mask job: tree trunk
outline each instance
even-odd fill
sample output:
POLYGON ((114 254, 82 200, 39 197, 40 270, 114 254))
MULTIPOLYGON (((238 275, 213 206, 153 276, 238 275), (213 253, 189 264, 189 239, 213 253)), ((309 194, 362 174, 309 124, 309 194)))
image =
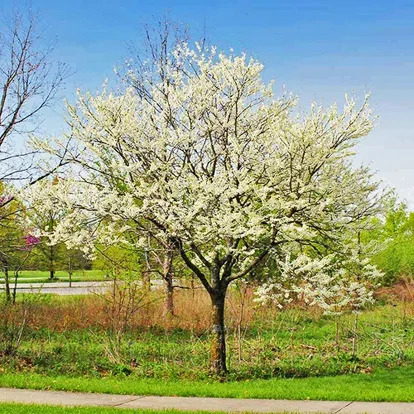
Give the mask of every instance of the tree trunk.
POLYGON ((68 261, 68 265, 69 283, 69 287, 72 287, 72 277, 73 271, 72 260, 72 256, 70 251, 69 250, 68 261))
POLYGON ((151 291, 151 268, 149 260, 149 254, 146 250, 145 255, 145 269, 142 273, 143 279, 143 284, 146 291, 151 291))
POLYGON ((9 302, 11 301, 11 295, 10 284, 9 271, 7 266, 5 266, 4 269, 5 281, 5 285, 6 301, 9 302))
POLYGON ((49 278, 50 280, 54 280, 55 275, 54 262, 54 250, 53 246, 50 246, 50 258, 49 262, 50 262, 49 271, 50 275, 49 278))
POLYGON ((212 330, 211 357, 211 371, 220 376, 228 373, 226 362, 226 347, 225 328, 224 317, 225 303, 226 289, 219 289, 210 294, 212 303, 212 330))
POLYGON ((174 292, 173 279, 172 265, 173 259, 173 251, 170 249, 165 252, 163 264, 163 276, 165 287, 165 316, 174 316, 174 303, 173 290, 174 292))
POLYGON ((174 316, 174 299, 173 292, 174 294, 173 281, 172 275, 170 272, 164 280, 165 286, 165 307, 164 311, 166 316, 174 316))
POLYGON ((144 289, 149 292, 151 291, 151 279, 150 272, 148 271, 144 271, 143 274, 143 281, 144 289))
POLYGON ((19 275, 19 271, 17 269, 15 272, 15 276, 13 289, 12 296, 12 303, 14 304, 16 303, 17 287, 17 283, 19 275))

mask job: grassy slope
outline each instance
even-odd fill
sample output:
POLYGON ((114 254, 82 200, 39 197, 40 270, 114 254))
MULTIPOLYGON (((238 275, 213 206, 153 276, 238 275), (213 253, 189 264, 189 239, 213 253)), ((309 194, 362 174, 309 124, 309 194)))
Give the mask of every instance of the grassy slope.
POLYGON ((99 379, 42 376, 38 374, 0 374, 0 387, 45 389, 139 395, 162 395, 255 398, 337 400, 380 401, 397 401, 414 402, 414 369, 410 367, 401 367, 390 371, 379 371, 368 375, 364 374, 345 375, 330 377, 317 377, 297 379, 277 379, 230 382, 222 383, 218 382, 178 380, 174 381, 165 381, 157 379, 140 379, 107 377, 99 379))

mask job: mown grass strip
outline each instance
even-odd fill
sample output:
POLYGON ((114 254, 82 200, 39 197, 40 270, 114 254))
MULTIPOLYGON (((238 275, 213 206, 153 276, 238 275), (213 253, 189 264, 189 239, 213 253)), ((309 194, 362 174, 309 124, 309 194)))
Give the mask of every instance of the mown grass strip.
POLYGON ((305 400, 305 399, 320 400, 369 401, 414 402, 414 369, 410 367, 401 367, 397 369, 380 371, 370 374, 361 374, 323 377, 259 380, 232 382, 171 380, 104 377, 100 378, 91 378, 56 376, 45 376, 38 374, 21 373, 13 374, 0 374, 0 387, 7 387, 41 389, 139 395, 220 397, 235 398, 255 398, 305 400))
MULTIPOLYGON (((211 414, 211 412, 205 411, 189 411, 165 410, 158 410, 124 409, 96 407, 62 407, 42 405, 11 404, 0 404, 0 414, 28 414, 26 413, 35 414, 135 414, 139 413, 144 414, 178 414, 182 413, 189 414, 211 414)), ((218 411, 213 414, 220 414, 218 411)))

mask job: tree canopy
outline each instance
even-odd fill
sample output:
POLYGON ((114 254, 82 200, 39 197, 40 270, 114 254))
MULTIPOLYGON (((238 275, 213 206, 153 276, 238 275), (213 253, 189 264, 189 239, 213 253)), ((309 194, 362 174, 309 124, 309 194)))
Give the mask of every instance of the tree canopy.
POLYGON ((128 82, 119 92, 109 92, 106 86, 99 95, 78 93, 78 103, 68 106, 69 131, 60 141, 37 141, 37 147, 58 156, 74 168, 55 186, 33 186, 30 197, 45 204, 63 205, 69 213, 56 227, 53 236, 72 245, 93 246, 96 242, 113 243, 122 237, 122 232, 134 231, 138 235, 135 244, 145 246, 148 235, 164 243, 171 243, 211 296, 213 308, 214 341, 212 363, 216 372, 225 372, 224 307, 227 287, 232 281, 246 276, 269 255, 282 258, 302 245, 324 255, 337 251, 348 240, 369 226, 369 218, 381 210, 381 193, 368 168, 353 165, 353 147, 372 129, 373 123, 367 97, 360 105, 348 97, 342 111, 335 105, 325 109, 313 104, 308 113, 301 115, 296 107, 297 99, 290 95, 275 97, 272 83, 266 84, 261 80, 262 64, 243 55, 218 53, 215 48, 189 47, 183 42, 172 51, 162 65, 150 65, 139 81, 139 91, 128 82))

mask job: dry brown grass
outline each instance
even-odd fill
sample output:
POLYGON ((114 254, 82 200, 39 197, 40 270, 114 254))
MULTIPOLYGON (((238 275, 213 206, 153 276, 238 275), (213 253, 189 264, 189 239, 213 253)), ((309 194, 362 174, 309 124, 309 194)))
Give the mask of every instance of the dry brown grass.
MULTIPOLYGON (((133 315, 129 324, 130 328, 159 328, 167 330, 178 329, 188 330, 198 334, 210 329, 210 319, 211 303, 208 294, 200 289, 193 290, 176 290, 174 297, 175 316, 165 316, 162 292, 151 292, 139 310, 133 315)), ((72 300, 52 300, 51 302, 30 304, 30 312, 27 318, 27 326, 35 329, 42 327, 61 332, 67 330, 105 327, 109 327, 111 323, 111 317, 110 304, 100 296, 91 295, 72 300)), ((261 317, 262 313, 269 313, 270 309, 259 306, 253 301, 253 289, 249 288, 243 295, 235 291, 229 293, 227 304, 227 320, 229 328, 236 328, 240 323, 248 327, 255 318, 261 317)), ((8 310, 12 319, 16 318, 22 312, 18 309, 26 305, 19 303, 8 310)))
POLYGON ((384 287, 379 289, 376 294, 377 297, 388 299, 394 299, 400 301, 410 302, 414 302, 414 279, 411 277, 402 277, 398 282, 393 285, 389 287, 384 287))
POLYGON ((397 283, 392 286, 379 289, 376 293, 377 298, 380 298, 387 301, 395 304, 399 302, 402 303, 403 318, 409 318, 414 317, 414 279, 411 277, 402 277, 397 283))
MULTIPOLYGON (((165 316, 162 290, 152 292, 146 296, 139 308, 128 321, 128 328, 157 328, 166 330, 181 329, 190 331, 196 334, 205 332, 210 329, 211 304, 209 296, 203 289, 187 290, 176 289, 174 296, 175 316, 165 316)), ((34 329, 45 328, 60 332, 67 330, 102 328, 110 328, 114 317, 110 302, 106 298, 95 295, 91 295, 72 299, 54 299, 48 302, 31 303, 26 314, 26 326, 34 329)), ((263 307, 254 302, 254 289, 250 287, 239 289, 233 289, 229 292, 227 301, 226 320, 227 327, 242 336, 241 329, 248 329, 256 321, 260 320, 262 324, 275 319, 276 314, 280 311, 275 307, 269 306, 263 307)), ((394 286, 380 289, 377 293, 377 297, 390 302, 402 302, 407 316, 414 315, 414 282, 408 279, 404 279, 394 286)), ((18 322, 26 305, 19 303, 3 312, 3 318, 9 319, 10 323, 18 322)), ((319 319, 323 313, 318 308, 312 309, 307 308, 307 312, 315 319, 319 319)), ((290 306, 301 307, 300 302, 290 306)))

